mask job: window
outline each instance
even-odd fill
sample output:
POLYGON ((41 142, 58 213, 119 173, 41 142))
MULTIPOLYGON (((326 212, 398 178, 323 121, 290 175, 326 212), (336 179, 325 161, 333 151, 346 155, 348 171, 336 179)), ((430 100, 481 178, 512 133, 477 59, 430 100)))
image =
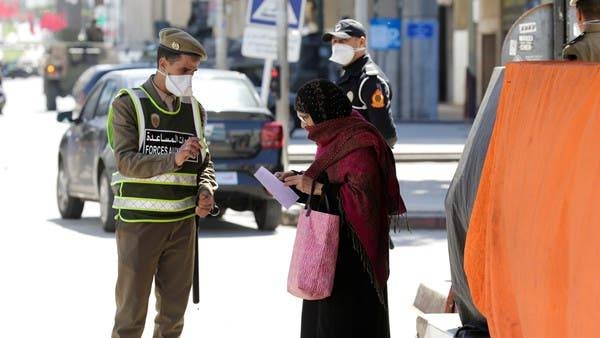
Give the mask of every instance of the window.
POLYGON ((119 89, 115 80, 110 79, 106 81, 106 85, 103 87, 102 91, 96 111, 96 116, 103 116, 107 115, 111 103, 116 94, 119 89))
POLYGON ((102 85, 98 85, 92 92, 85 103, 81 111, 81 119, 85 121, 85 120, 89 120, 93 118, 95 114, 95 109, 96 109, 101 90, 102 85))

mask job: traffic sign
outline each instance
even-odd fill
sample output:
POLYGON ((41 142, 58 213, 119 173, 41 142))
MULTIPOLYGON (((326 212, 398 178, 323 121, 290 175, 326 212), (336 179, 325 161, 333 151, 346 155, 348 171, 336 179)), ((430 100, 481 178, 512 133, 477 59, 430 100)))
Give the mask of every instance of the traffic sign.
MULTIPOLYGON (((247 22, 249 25, 276 26, 277 22, 277 18, 278 0, 251 0, 248 4, 248 9, 247 22)), ((304 12, 305 4, 306 0, 288 0, 288 28, 297 29, 301 29, 303 24, 304 12)))
POLYGON ((369 42, 369 48, 375 50, 395 50, 400 49, 401 43, 401 23, 400 19, 392 18, 375 18, 370 21, 369 42))
MULTIPOLYGON (((244 33, 242 43, 242 55, 248 57, 261 58, 275 60, 278 58, 277 37, 277 29, 276 29, 278 13, 278 0, 250 0, 248 4, 247 23, 244 33)), ((304 9, 306 0, 287 0, 288 7, 288 62, 297 62, 300 54, 301 36, 300 31, 303 25, 304 9)))
MULTIPOLYGON (((244 30, 243 40, 241 54, 247 57, 260 58, 276 60, 278 59, 277 38, 277 33, 275 29, 259 26, 249 25, 244 30)), ((288 30, 288 62, 298 62, 300 54, 301 36, 298 30, 288 30)))

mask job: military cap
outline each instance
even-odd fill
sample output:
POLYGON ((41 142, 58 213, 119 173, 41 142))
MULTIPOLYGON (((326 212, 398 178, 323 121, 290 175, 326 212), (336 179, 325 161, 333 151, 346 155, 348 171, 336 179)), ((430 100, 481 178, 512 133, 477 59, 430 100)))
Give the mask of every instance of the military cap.
POLYGON ((200 56, 202 61, 207 59, 207 55, 205 50, 201 43, 188 33, 180 29, 174 28, 165 28, 160 30, 159 35, 159 41, 160 45, 174 52, 184 54, 192 54, 200 56))
POLYGON ((338 22, 335 26, 334 31, 327 32, 322 36, 322 40, 326 42, 330 42, 334 36, 341 39, 348 39, 352 37, 361 37, 366 36, 365 30, 362 24, 356 20, 350 19, 343 19, 338 22))

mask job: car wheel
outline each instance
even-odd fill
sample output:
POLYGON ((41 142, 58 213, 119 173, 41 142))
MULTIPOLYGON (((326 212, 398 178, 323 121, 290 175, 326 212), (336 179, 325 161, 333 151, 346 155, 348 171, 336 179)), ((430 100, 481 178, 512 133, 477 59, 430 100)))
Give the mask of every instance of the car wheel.
POLYGON ((68 179, 67 174, 64 169, 62 162, 59 162, 59 166, 57 178, 57 188, 56 186, 58 208, 62 218, 67 219, 77 219, 81 218, 82 213, 84 205, 84 201, 80 199, 70 196, 68 190, 68 179))
POLYGON ((104 231, 109 232, 115 232, 115 209, 112 208, 114 197, 114 193, 110 184, 110 178, 107 172, 104 168, 99 178, 99 191, 100 213, 100 217, 101 221, 104 231))
POLYGON ((46 109, 49 111, 53 111, 57 109, 56 100, 56 99, 58 95, 58 90, 55 86, 50 83, 50 84, 47 85, 46 90, 46 109))
POLYGON ((259 230, 264 231, 274 231, 280 223, 282 213, 280 204, 275 200, 266 200, 260 203, 258 207, 254 212, 255 219, 259 230))

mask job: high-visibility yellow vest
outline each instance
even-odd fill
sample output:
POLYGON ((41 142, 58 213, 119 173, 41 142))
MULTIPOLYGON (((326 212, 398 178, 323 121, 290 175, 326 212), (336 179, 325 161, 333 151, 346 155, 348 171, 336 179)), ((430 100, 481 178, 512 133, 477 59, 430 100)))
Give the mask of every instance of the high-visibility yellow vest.
MULTIPOLYGON (((201 140, 202 148, 202 154, 195 159, 190 159, 180 168, 175 172, 171 172, 148 178, 127 177, 118 172, 114 173, 111 184, 116 187, 115 197, 112 208, 117 209, 116 218, 126 222, 171 222, 193 217, 195 213, 197 186, 197 176, 208 150, 204 134, 203 117, 199 104, 193 97, 180 99, 179 104, 175 111, 168 111, 160 107, 155 101, 143 88, 139 87, 134 89, 122 89, 116 96, 127 95, 132 99, 136 112, 138 127, 138 152, 144 154, 160 154, 175 153, 189 137, 197 137, 201 140)), ((112 125, 113 115, 111 106, 107 123, 107 131, 109 142, 112 149, 113 141, 112 125)))

